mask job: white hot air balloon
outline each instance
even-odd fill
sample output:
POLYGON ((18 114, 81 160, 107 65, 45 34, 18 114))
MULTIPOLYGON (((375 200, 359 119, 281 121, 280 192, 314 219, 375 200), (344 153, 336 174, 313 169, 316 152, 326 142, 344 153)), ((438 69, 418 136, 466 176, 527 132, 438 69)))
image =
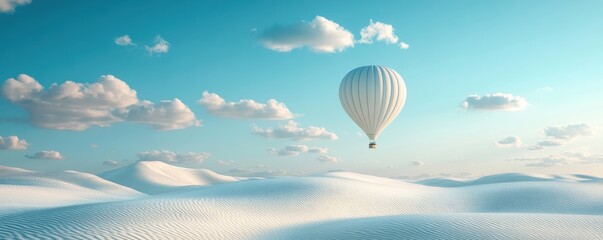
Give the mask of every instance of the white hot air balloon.
POLYGON ((343 79, 340 86, 339 93, 340 100, 343 107, 346 112, 353 120, 366 134, 371 141, 369 148, 376 148, 376 140, 383 130, 393 121, 403 108, 406 98, 406 87, 403 79, 396 71, 390 68, 381 66, 372 65, 357 68, 349 72, 343 79))

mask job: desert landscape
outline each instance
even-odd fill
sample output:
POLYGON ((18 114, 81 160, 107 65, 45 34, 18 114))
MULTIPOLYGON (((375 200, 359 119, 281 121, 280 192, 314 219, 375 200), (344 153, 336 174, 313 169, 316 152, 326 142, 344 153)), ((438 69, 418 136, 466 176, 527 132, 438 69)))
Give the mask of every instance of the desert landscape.
POLYGON ((15 168, 2 167, 0 171, 0 239, 46 239, 60 237, 79 239, 110 238, 121 239, 399 239, 603 239, 603 179, 584 175, 504 174, 486 176, 476 179, 437 178, 413 182, 346 172, 335 172, 303 177, 241 178, 221 175, 205 169, 191 169, 173 166, 160 162, 141 162, 98 175, 69 171, 44 173, 15 168))
POLYGON ((162 0, 140 1, 106 0, 0 0, 0 240, 101 239, 331 240, 448 239, 462 240, 517 239, 603 240, 603 33, 603 1, 599 0, 414 0, 290 0, 162 0))

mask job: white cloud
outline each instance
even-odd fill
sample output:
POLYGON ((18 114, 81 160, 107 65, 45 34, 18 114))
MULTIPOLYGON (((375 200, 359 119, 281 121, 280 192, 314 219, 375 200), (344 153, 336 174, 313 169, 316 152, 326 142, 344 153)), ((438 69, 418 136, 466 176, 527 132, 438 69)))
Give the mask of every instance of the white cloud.
POLYGON ((49 151, 41 151, 37 152, 32 155, 26 155, 27 158, 32 159, 44 159, 61 160, 65 158, 57 151, 51 150, 49 151))
POLYGON ((252 168, 234 168, 229 170, 229 174, 238 175, 238 176, 255 177, 263 177, 278 176, 282 176, 287 175, 290 173, 288 171, 284 170, 259 169, 252 168))
POLYGON ((572 152, 565 152, 567 153, 556 154, 552 154, 547 156, 527 157, 508 159, 510 161, 514 161, 527 162, 526 166, 531 167, 546 167, 559 166, 571 164, 586 164, 603 163, 603 154, 591 154, 572 152))
POLYGON ((97 144, 90 144, 90 147, 95 149, 99 147, 98 146, 97 144))
POLYGON ((288 52, 294 49, 306 46, 316 52, 322 52, 326 53, 339 52, 354 46, 354 35, 350 32, 342 27, 338 24, 321 16, 317 16, 310 22, 303 22, 287 26, 277 25, 263 31, 260 36, 261 43, 267 48, 281 52, 288 52))
POLYGON ((211 156, 211 154, 206 152, 196 152, 176 153, 171 151, 165 150, 153 150, 151 151, 141 152, 137 154, 139 161, 161 161, 166 162, 189 163, 200 163, 202 162, 211 156))
POLYGON ((534 146, 529 147, 528 149, 531 150, 540 150, 545 148, 546 147, 554 147, 564 145, 566 142, 554 140, 543 140, 545 141, 540 141, 534 146))
POLYGON ((523 110, 529 103, 522 97, 504 93, 496 93, 494 94, 488 94, 483 96, 473 95, 468 96, 461 104, 462 107, 466 109, 485 110, 491 110, 514 111, 523 110))
POLYGON ((340 161, 337 157, 326 155, 321 155, 316 159, 320 162, 327 163, 338 163, 340 161))
POLYGON ((10 13, 14 12, 15 8, 22 5, 26 5, 31 3, 31 0, 0 0, 0 12, 5 13, 10 13))
POLYGON ((367 44, 372 44, 375 37, 377 41, 382 41, 388 44, 393 44, 398 42, 398 38, 394 32, 394 29, 392 25, 379 22, 373 22, 373 20, 370 20, 370 24, 364 28, 360 30, 361 39, 357 42, 367 44))
POLYGON ((234 161, 230 160, 220 160, 216 161, 217 164, 223 166, 228 166, 234 163, 234 161))
POLYGON ((510 136, 496 142, 496 145, 499 147, 520 147, 522 143, 519 137, 514 136, 510 136))
POLYGON ((424 164, 424 162, 423 161, 415 160, 416 161, 411 161, 410 164, 414 166, 423 166, 424 164))
POLYGON ((22 139, 20 139, 16 136, 10 136, 4 137, 0 136, 0 150, 26 150, 29 145, 26 140, 22 139))
POLYGON ((136 45, 132 40, 129 35, 125 34, 127 35, 125 35, 118 37, 114 40, 115 44, 116 44, 120 46, 131 46, 136 45))
POLYGON ((168 52, 170 48, 170 44, 160 36, 158 34, 155 38, 153 46, 149 46, 145 45, 145 47, 146 51, 150 54, 159 54, 166 53, 168 52))
POLYGON ((165 100, 155 104, 149 101, 143 101, 124 109, 120 113, 124 119, 134 122, 139 122, 147 124, 156 129, 163 130, 169 130, 180 129, 192 126, 201 126, 201 121, 197 120, 194 114, 189 107, 176 98, 173 100, 165 100))
POLYGON ((21 73, 17 79, 8 79, 3 85, 3 94, 8 100, 21 106, 28 112, 29 120, 38 127, 62 130, 83 130, 93 126, 107 126, 120 120, 111 113, 113 109, 126 107, 137 102, 136 91, 132 89, 124 82, 111 75, 102 76, 95 83, 85 84, 68 81, 62 84, 53 84, 46 90, 34 79, 21 73))
POLYGON ((410 46, 408 43, 404 42, 400 42, 399 45, 401 49, 408 49, 410 46))
POLYGON ((112 167, 121 165, 120 164, 120 162, 113 160, 105 160, 107 161, 103 161, 102 164, 102 165, 106 166, 110 166, 112 167))
POLYGON ((268 138, 290 139, 303 141, 304 140, 327 139, 334 140, 338 138, 336 134, 329 132, 324 128, 311 126, 307 128, 302 128, 298 127, 298 123, 294 121, 289 120, 286 124, 282 125, 277 128, 268 128, 264 129, 260 128, 253 124, 251 128, 251 133, 256 135, 261 136, 268 138))
POLYGON ((43 128, 62 130, 84 130, 93 126, 106 127, 114 123, 128 120, 145 123, 159 129, 176 129, 199 124, 191 110, 178 99, 171 101, 163 101, 158 104, 154 104, 148 101, 139 101, 136 91, 132 89, 123 81, 111 75, 101 76, 95 83, 78 83, 71 81, 67 81, 61 84, 52 84, 47 90, 29 75, 21 74, 16 79, 10 78, 4 83, 2 90, 4 97, 25 109, 28 114, 28 119, 33 125, 43 128))
POLYGON ((546 147, 555 146, 559 146, 563 145, 563 142, 559 141, 549 140, 544 140, 546 141, 541 141, 537 143, 537 145, 546 147))
POLYGON ((596 129, 590 125, 582 123, 583 124, 576 124, 564 126, 558 127, 560 126, 549 127, 545 128, 543 132, 544 132, 545 136, 555 138, 555 139, 570 140, 574 139, 578 137, 589 136, 594 134, 596 129))
POLYGON ((280 149, 272 148, 268 150, 270 152, 276 155, 283 156, 297 156, 301 154, 302 153, 310 153, 325 154, 329 151, 328 150, 327 148, 314 147, 309 147, 306 145, 289 145, 280 149))
POLYGON ((310 153, 326 154, 328 152, 328 148, 312 147, 310 147, 308 151, 310 153))
POLYGON ((237 118, 250 118, 269 119, 276 120, 293 118, 293 115, 283 102, 282 104, 274 99, 267 100, 267 103, 259 103, 253 100, 244 99, 237 102, 227 102, 217 94, 205 91, 202 98, 197 103, 205 108, 208 113, 222 117, 237 118))

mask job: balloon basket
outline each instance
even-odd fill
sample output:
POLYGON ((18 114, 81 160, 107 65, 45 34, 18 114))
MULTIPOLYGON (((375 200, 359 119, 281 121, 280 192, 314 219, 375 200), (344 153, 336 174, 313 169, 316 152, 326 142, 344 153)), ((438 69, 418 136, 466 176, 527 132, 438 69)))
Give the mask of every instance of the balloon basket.
POLYGON ((376 142, 372 142, 370 143, 369 144, 369 149, 376 149, 377 147, 377 146, 376 142))

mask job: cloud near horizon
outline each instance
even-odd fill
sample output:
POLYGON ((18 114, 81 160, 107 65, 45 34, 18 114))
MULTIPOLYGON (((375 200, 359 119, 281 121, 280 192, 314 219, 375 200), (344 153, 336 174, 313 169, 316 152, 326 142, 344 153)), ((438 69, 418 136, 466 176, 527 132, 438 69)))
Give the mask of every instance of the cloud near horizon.
POLYGON ((564 145, 568 144, 572 142, 576 139, 583 137, 591 136, 596 133, 596 128, 587 124, 584 123, 580 124, 572 124, 564 126, 554 126, 545 128, 542 132, 543 135, 553 140, 545 140, 537 142, 537 144, 528 148, 530 150, 539 150, 543 149, 547 147, 555 147, 564 145))
POLYGON ((119 164, 121 163, 115 160, 106 160, 102 162, 102 165, 107 166, 113 167, 121 165, 119 164))
POLYGON ((15 136, 5 136, 7 137, 0 136, 0 150, 25 150, 30 146, 27 142, 27 141, 23 139, 19 139, 19 137, 15 136))
POLYGON ((327 148, 314 147, 310 147, 306 145, 289 145, 279 149, 273 148, 269 149, 269 152, 276 155, 281 156, 297 156, 301 154, 302 153, 310 153, 325 154, 329 151, 328 150, 327 148))
POLYGON ((572 140, 579 137, 591 136, 595 133, 596 129, 588 124, 583 123, 581 124, 573 124, 565 126, 558 126, 548 127, 543 130, 545 136, 557 139, 564 140, 572 140))
POLYGON ((0 12, 3 13, 10 13, 14 12, 17 7, 20 6, 26 5, 31 3, 31 0, 0 0, 0 12))
POLYGON ((284 103, 281 103, 274 99, 270 99, 265 103, 260 103, 250 99, 244 99, 237 102, 227 102, 217 94, 204 91, 201 98, 197 103, 205 108, 207 112, 213 115, 230 118, 253 118, 260 119, 279 120, 290 119, 294 116, 286 106, 284 103))
POLYGON ((269 128, 263 129, 255 125, 255 124, 251 126, 251 132, 252 134, 268 138, 289 139, 297 140, 302 141, 308 140, 325 139, 334 140, 338 139, 337 135, 331 132, 329 132, 324 128, 311 126, 306 128, 302 128, 298 127, 298 123, 290 119, 287 123, 276 128, 269 128))
POLYGON ((552 154, 547 156, 531 157, 524 157, 518 158, 508 159, 506 160, 511 161, 528 162, 525 166, 530 167, 546 167, 559 166, 571 164, 588 164, 603 163, 603 154, 589 154, 574 152, 565 152, 567 153, 556 154, 552 154))
POLYGON ((22 73, 16 78, 6 80, 2 88, 2 93, 5 98, 23 108, 28 114, 28 121, 38 127, 59 130, 74 130, 78 131, 85 130, 93 126, 107 127, 116 122, 129 121, 144 123, 158 129, 167 130, 199 125, 199 121, 194 118, 194 113, 185 105, 177 99, 173 101, 163 101, 158 104, 154 104, 148 101, 140 101, 137 97, 137 92, 129 87, 128 84, 112 75, 103 75, 93 83, 78 83, 71 81, 67 81, 61 84, 52 84, 47 90, 33 78, 22 73))
POLYGON ((43 150, 35 153, 32 155, 24 155, 29 159, 40 159, 59 160, 63 160, 64 158, 58 151, 52 150, 47 151, 43 150))
POLYGON ((340 162, 340 159, 336 157, 328 155, 321 155, 316 159, 320 162, 325 163, 336 163, 340 162))
POLYGON ((514 136, 510 136, 496 142, 496 145, 499 147, 520 147, 522 143, 519 137, 514 136))
POLYGON ((560 141, 554 140, 543 140, 545 141, 540 141, 534 146, 529 147, 528 149, 531 150, 540 150, 545 148, 546 147, 552 147, 561 146, 567 143, 567 142, 560 141))
POLYGON ((321 16, 317 16, 310 22, 302 22, 290 25, 275 25, 261 32, 259 37, 260 41, 265 47, 275 51, 284 52, 288 52, 297 48, 307 47, 316 52, 325 53, 341 52, 347 48, 354 46, 354 35, 349 31, 332 21, 321 16))
POLYGON ((137 156, 139 161, 161 161, 171 163, 201 163, 205 160, 209 158, 212 154, 205 152, 192 152, 178 153, 166 150, 153 150, 151 151, 147 151, 138 153, 137 156))
POLYGON ((291 173, 285 170, 275 170, 264 168, 233 168, 228 171, 229 174, 233 174, 238 176, 253 177, 262 177, 279 176, 283 176, 288 175, 291 173))
POLYGON ((469 95, 461 104, 462 107, 467 110, 471 109, 478 110, 497 111, 495 110, 506 111, 519 111, 524 109, 528 104, 524 97, 516 96, 511 95, 513 94, 501 93, 495 93, 493 94, 488 94, 483 96, 475 95, 469 95))
POLYGON ((415 160, 416 161, 412 161, 411 160, 410 165, 415 166, 423 166, 424 164, 424 162, 423 161, 415 160))

